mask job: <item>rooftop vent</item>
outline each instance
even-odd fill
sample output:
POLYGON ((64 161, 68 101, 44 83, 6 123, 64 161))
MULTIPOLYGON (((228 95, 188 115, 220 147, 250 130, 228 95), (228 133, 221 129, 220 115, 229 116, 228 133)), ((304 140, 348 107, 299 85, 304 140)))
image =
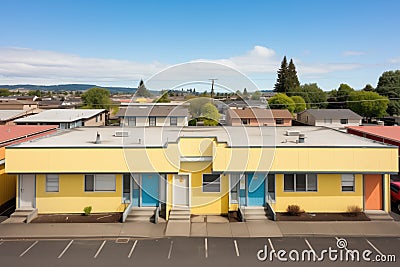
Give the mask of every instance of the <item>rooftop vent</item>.
POLYGON ((287 130, 286 133, 287 136, 298 136, 300 135, 300 131, 296 130, 287 130))
POLYGON ((129 136, 129 132, 127 131, 116 131, 114 135, 114 136, 119 137, 127 137, 129 136))
POLYGON ((300 135, 299 133, 298 142, 299 143, 304 143, 305 141, 305 137, 306 139, 305 134, 301 133, 300 135))
POLYGON ((97 132, 95 143, 96 144, 100 144, 101 143, 100 134, 97 132))

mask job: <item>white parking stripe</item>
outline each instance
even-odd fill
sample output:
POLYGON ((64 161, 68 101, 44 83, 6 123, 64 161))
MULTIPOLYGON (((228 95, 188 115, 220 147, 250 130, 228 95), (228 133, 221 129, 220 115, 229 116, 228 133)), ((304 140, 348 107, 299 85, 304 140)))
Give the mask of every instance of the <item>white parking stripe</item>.
POLYGON ((171 241, 169 250, 168 255, 168 259, 170 259, 172 251, 173 243, 173 241, 171 241))
POLYGON ((378 249, 376 249, 378 248, 371 243, 373 242, 370 242, 367 238, 366 240, 371 247, 375 249, 374 250, 380 254, 382 257, 383 255, 383 253, 378 249))
POLYGON ((234 240, 234 243, 236 254, 238 257, 240 256, 238 247, 237 242, 238 241, 234 240))
POLYGON ((134 244, 133 244, 131 249, 128 255, 128 258, 131 258, 131 256, 135 248, 138 241, 139 240, 135 240, 134 244))
POLYGON ((276 252, 273 245, 271 240, 269 239, 271 238, 268 238, 268 242, 271 248, 274 252, 275 257, 276 256, 276 252))
POLYGON ((98 258, 97 257, 100 253, 106 242, 106 240, 104 240, 99 248, 94 256, 94 258, 98 258))
POLYGON ((19 255, 19 257, 21 257, 25 255, 28 251, 36 245, 39 241, 36 241, 28 247, 24 252, 19 255))
POLYGON ((306 238, 304 239, 306 243, 312 252, 313 251, 315 254, 315 251, 307 239, 306 238))
POLYGON ((205 258, 208 258, 208 247, 207 238, 205 238, 204 242, 205 240, 205 258))
POLYGON ((71 240, 64 249, 59 255, 57 258, 60 259, 69 248, 72 244, 74 240, 71 240))

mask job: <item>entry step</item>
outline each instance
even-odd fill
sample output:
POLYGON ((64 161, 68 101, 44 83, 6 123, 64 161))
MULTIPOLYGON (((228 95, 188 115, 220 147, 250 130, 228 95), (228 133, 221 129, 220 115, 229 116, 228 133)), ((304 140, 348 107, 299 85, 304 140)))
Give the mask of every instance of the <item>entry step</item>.
POLYGON ((382 210, 366 210, 364 213, 370 220, 375 221, 393 221, 394 219, 386 212, 382 210))

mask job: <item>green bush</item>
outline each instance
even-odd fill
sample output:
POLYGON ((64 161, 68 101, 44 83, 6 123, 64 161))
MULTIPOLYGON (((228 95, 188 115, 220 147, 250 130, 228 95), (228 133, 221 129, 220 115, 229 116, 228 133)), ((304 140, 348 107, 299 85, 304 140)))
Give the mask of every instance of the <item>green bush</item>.
POLYGON ((90 215, 92 210, 92 206, 88 206, 83 209, 84 213, 85 217, 86 216, 90 215))

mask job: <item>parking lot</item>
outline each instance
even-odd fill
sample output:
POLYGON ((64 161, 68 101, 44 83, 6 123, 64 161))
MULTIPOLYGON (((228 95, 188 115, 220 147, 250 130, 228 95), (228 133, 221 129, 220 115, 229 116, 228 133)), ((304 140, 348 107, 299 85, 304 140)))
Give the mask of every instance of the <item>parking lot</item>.
MULTIPOLYGON (((276 251, 284 250, 288 253, 293 250, 301 251, 305 250, 314 251, 317 255, 321 255, 322 250, 326 250, 330 247, 344 253, 347 250, 372 251, 370 256, 371 262, 367 264, 373 266, 379 264, 373 260, 377 257, 392 255, 391 261, 400 257, 400 238, 346 238, 347 246, 339 250, 337 246, 338 238, 318 238, 314 237, 306 238, 294 237, 292 238, 180 238, 144 239, 74 240, 6 240, 0 241, 0 261, 2 266, 58 266, 110 266, 118 264, 118 266, 145 265, 153 266, 160 264, 169 266, 187 264, 194 266, 213 266, 217 265, 242 266, 265 265, 272 264, 269 257, 264 261, 258 260, 257 253, 262 258, 265 253, 259 251, 267 248, 268 256, 272 249, 276 251)), ((365 261, 361 258, 359 262, 346 262, 339 259, 331 261, 325 253, 325 258, 318 262, 311 262, 311 264, 318 265, 322 264, 327 265, 357 266, 366 265, 365 261)), ((277 253, 273 253, 273 265, 294 264, 302 266, 310 265, 309 261, 296 260, 296 254, 286 255, 287 262, 277 259, 277 253)), ((380 265, 397 266, 396 262, 380 263, 380 265)))

